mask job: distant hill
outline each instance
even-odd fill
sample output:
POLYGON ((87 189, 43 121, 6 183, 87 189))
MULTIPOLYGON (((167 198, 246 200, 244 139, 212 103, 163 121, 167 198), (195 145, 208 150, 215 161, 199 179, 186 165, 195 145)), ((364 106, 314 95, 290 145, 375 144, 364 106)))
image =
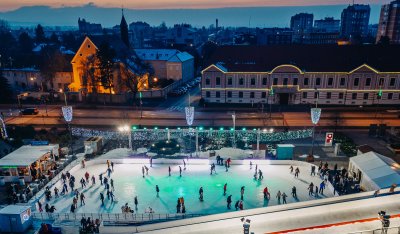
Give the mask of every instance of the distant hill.
MULTIPOLYGON (((313 13, 315 20, 329 16, 340 18, 341 12, 347 5, 332 5, 330 6, 307 6, 285 7, 253 7, 245 8, 241 7, 235 8, 195 9, 177 9, 143 10, 125 9, 124 12, 128 23, 135 21, 143 21, 147 22, 151 25, 160 25, 163 21, 169 26, 178 23, 188 23, 194 26, 209 26, 215 23, 215 19, 218 18, 220 26, 244 26, 259 27, 282 27, 289 26, 290 18, 294 14, 302 12, 313 13)), ((9 21, 12 26, 28 26, 40 23, 46 26, 77 26, 77 21, 79 17, 84 18, 90 22, 100 23, 106 27, 110 27, 120 23, 121 9, 117 8, 104 8, 98 7, 92 4, 75 7, 52 8, 47 6, 41 6, 23 7, 16 10, 5 12, 0 12, 0 18, 9 21)), ((379 17, 380 5, 371 5, 371 14, 370 23, 378 23, 379 17)))

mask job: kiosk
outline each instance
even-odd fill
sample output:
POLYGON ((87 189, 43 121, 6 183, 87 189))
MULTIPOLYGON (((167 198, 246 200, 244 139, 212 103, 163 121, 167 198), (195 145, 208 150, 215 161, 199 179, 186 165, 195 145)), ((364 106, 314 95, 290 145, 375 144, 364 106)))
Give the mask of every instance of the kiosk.
POLYGON ((10 205, 0 210, 0 232, 3 233, 25 233, 25 232, 32 224, 31 210, 30 206, 29 206, 10 205))

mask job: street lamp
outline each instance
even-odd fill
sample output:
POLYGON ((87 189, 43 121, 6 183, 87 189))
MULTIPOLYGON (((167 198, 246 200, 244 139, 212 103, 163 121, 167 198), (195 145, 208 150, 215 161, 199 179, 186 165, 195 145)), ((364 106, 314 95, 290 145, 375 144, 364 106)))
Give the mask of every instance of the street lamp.
POLYGON ((233 148, 236 148, 236 114, 234 110, 232 113, 233 129, 233 148))
POLYGON ((190 105, 191 101, 190 100, 190 93, 189 95, 189 104, 186 108, 185 106, 185 116, 187 124, 189 128, 188 128, 190 149, 190 157, 192 157, 192 142, 191 127, 193 123, 194 117, 194 107, 190 105))
POLYGON ((131 149, 132 149, 132 140, 131 131, 128 125, 123 125, 125 126, 119 126, 118 129, 121 133, 124 133, 128 134, 128 148, 131 149))

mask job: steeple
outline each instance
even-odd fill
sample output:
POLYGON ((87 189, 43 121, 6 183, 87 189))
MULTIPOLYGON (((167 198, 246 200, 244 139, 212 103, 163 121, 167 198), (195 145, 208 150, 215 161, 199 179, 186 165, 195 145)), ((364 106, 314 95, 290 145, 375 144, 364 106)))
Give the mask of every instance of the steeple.
POLYGON ((121 11, 122 9, 122 16, 121 20, 120 27, 121 40, 125 43, 127 47, 130 47, 129 40, 128 30, 128 26, 124 16, 124 10, 122 7, 121 11))

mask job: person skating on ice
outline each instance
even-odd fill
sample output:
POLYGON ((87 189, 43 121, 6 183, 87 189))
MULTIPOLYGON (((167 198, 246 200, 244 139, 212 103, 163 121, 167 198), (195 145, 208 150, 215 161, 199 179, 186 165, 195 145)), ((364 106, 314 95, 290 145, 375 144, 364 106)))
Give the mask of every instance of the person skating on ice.
POLYGON ((158 185, 156 185, 156 189, 157 197, 159 197, 159 194, 160 190, 158 185))
POLYGON ((204 192, 203 187, 200 187, 199 192, 199 199, 201 202, 205 200, 203 198, 203 194, 204 192))
POLYGON ((292 189, 292 193, 291 193, 294 198, 297 198, 297 190, 295 186, 293 186, 292 189))
POLYGON ((232 195, 229 195, 227 198, 227 209, 231 209, 232 197, 232 195))
POLYGON ((227 187, 227 183, 225 183, 223 188, 224 194, 223 192, 224 197, 226 195, 227 187))

